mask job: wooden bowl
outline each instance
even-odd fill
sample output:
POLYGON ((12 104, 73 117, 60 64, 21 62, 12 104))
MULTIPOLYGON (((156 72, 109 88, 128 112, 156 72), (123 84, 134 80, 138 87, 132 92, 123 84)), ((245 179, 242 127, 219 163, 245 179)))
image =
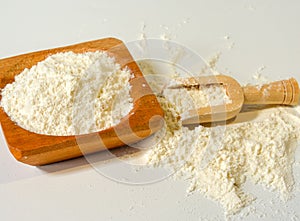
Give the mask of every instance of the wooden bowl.
POLYGON ((110 128, 94 133, 77 136, 52 136, 37 134, 24 129, 13 123, 1 107, 0 112, 0 120, 3 131, 9 150, 17 160, 30 165, 42 165, 65 160, 100 151, 106 149, 117 147, 136 142, 147 137, 160 129, 163 124, 163 112, 156 98, 130 53, 122 41, 114 38, 107 38, 98 40, 86 42, 69 46, 30 53, 0 60, 0 88, 3 89, 5 85, 13 82, 15 76, 22 72, 26 68, 30 68, 46 58, 50 55, 61 52, 73 51, 75 53, 91 52, 100 50, 107 51, 109 55, 114 56, 117 62, 123 67, 127 66, 135 76, 129 81, 132 87, 131 93, 134 103, 134 107, 127 116, 122 119, 120 123, 110 128))

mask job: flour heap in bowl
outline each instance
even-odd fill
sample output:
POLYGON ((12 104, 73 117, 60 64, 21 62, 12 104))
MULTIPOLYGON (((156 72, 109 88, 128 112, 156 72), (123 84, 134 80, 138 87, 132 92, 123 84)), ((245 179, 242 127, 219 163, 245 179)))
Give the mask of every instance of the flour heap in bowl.
POLYGON ((20 126, 29 131, 41 134, 54 135, 73 135, 84 134, 94 132, 108 128, 119 123, 121 119, 127 115, 133 107, 133 103, 130 94, 131 87, 129 81, 131 77, 131 72, 126 69, 121 69, 120 65, 115 62, 114 58, 108 56, 106 52, 97 51, 78 54, 71 52, 59 53, 50 56, 29 69, 25 69, 23 72, 16 76, 14 82, 7 85, 2 91, 2 96, 1 105, 10 118, 20 126))

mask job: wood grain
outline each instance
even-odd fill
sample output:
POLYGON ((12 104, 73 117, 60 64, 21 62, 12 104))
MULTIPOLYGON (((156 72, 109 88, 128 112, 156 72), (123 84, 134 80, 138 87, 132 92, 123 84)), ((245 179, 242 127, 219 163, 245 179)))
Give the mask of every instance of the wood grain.
POLYGON ((157 100, 125 45, 120 40, 113 38, 106 38, 98 40, 91 41, 69 46, 30 53, 0 60, 0 89, 4 88, 6 84, 13 82, 15 76, 21 72, 26 68, 30 68, 46 58, 50 55, 60 52, 72 51, 75 53, 81 53, 89 51, 96 51, 100 50, 107 51, 109 55, 114 56, 117 62, 123 67, 127 66, 133 73, 135 77, 130 80, 132 88, 131 92, 134 102, 134 108, 118 125, 98 132, 85 135, 75 136, 52 136, 42 135, 30 132, 20 127, 10 120, 1 107, 0 118, 1 124, 6 141, 10 151, 17 160, 30 165, 42 165, 69 159, 111 148, 117 147, 139 141, 160 129, 163 124, 163 112, 157 100))
POLYGON ((268 84, 266 84, 259 86, 253 86, 251 85, 243 87, 244 95, 245 99, 244 103, 247 104, 274 104, 293 105, 297 105, 299 100, 299 87, 298 83, 295 78, 290 78, 290 79, 272 82, 268 84))
POLYGON ((286 80, 272 82, 259 86, 251 85, 243 87, 234 79, 229 76, 221 75, 214 75, 216 76, 192 77, 193 78, 178 79, 179 84, 170 87, 174 89, 182 87, 188 87, 212 85, 222 85, 226 90, 227 95, 231 100, 233 102, 222 105, 203 107, 194 110, 190 110, 187 115, 183 117, 183 124, 189 124, 206 123, 224 121, 231 119, 237 116, 241 110, 244 104, 261 104, 296 105, 298 104, 300 95, 298 82, 293 78, 286 80))
POLYGON ((210 85, 222 86, 224 87, 229 98, 231 98, 232 102, 222 105, 202 107, 194 110, 190 110, 187 115, 183 120, 183 124, 188 124, 207 123, 212 122, 225 121, 234 117, 239 113, 243 105, 244 100, 244 96, 242 88, 236 80, 228 76, 222 75, 217 75, 213 76, 198 77, 183 79, 182 85, 189 86, 197 85, 201 86, 201 85, 205 86, 210 85))

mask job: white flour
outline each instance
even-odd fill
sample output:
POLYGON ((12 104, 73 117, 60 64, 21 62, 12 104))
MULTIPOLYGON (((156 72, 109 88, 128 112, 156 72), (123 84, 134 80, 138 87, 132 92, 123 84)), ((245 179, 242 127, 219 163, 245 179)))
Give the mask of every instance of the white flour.
POLYGON ((168 88, 164 89, 163 94, 164 97, 176 106, 178 112, 182 115, 186 112, 193 109, 197 109, 202 107, 213 106, 231 103, 230 98, 226 94, 226 89, 221 86, 209 85, 206 86, 202 86, 200 89, 196 88, 191 88, 187 89, 187 88, 172 89, 168 88))
POLYGON ((130 87, 129 80, 132 74, 127 70, 121 70, 120 65, 115 63, 114 59, 110 57, 104 52, 89 52, 81 54, 77 54, 70 52, 54 54, 30 69, 26 69, 21 73, 15 77, 15 81, 11 84, 8 84, 2 91, 2 96, 1 105, 10 118, 22 127, 30 131, 42 134, 55 135, 70 135, 83 134, 98 131, 114 125, 118 123, 120 119, 129 113, 133 106, 130 94, 130 87))
POLYGON ((226 214, 233 214, 238 212, 256 198, 243 190, 243 186, 247 180, 260 184, 271 190, 279 191, 283 199, 287 199, 293 188, 294 180, 293 182, 292 167, 294 150, 292 145, 294 141, 299 140, 300 136, 300 119, 290 108, 277 108, 267 111, 261 119, 254 122, 250 122, 213 128, 207 128, 199 126, 192 130, 182 126, 180 121, 176 121, 178 114, 175 107, 164 99, 161 99, 161 103, 165 110, 166 116, 166 130, 156 135, 159 141, 147 155, 148 163, 151 165, 170 168, 175 173, 175 177, 184 179, 188 181, 190 185, 188 192, 199 191, 207 197, 217 201, 222 205, 225 210, 226 214), (203 152, 217 141, 221 141, 222 145, 214 159, 210 162, 206 168, 201 167, 203 152))
MULTIPOLYGON (((299 107, 295 108, 283 107, 260 111, 255 120, 238 123, 230 125, 214 127, 210 128, 199 126, 191 130, 182 126, 182 122, 178 118, 183 107, 181 106, 185 101, 178 101, 171 99, 174 103, 164 98, 159 98, 161 105, 165 111, 165 117, 166 123, 165 128, 155 135, 157 142, 147 154, 146 158, 149 165, 168 168, 174 172, 174 177, 180 179, 186 180, 189 184, 188 192, 199 192, 203 194, 207 197, 220 203, 224 209, 225 214, 229 215, 237 213, 257 198, 244 190, 246 181, 263 186, 269 190, 278 192, 284 200, 289 197, 294 185, 292 169, 294 155, 295 141, 300 141, 300 120, 299 107), (204 169, 201 162, 205 161, 205 152, 210 148, 217 149, 217 153, 204 169)), ((149 82, 153 89, 159 89, 155 92, 160 92, 160 87, 155 87, 155 82, 149 82)), ((223 99, 216 99, 211 102, 221 102, 222 104, 223 99)), ((147 69, 150 74, 149 66, 144 65, 147 69)), ((187 98, 182 96, 178 100, 187 98)))

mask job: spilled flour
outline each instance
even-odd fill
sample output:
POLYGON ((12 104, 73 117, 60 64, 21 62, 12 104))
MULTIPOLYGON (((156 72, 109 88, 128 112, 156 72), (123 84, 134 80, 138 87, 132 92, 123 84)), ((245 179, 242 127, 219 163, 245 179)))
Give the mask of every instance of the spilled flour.
POLYGON ((2 96, 1 105, 10 118, 20 126, 30 131, 37 133, 51 135, 73 135, 89 133, 101 130, 112 126, 118 123, 122 117, 126 116, 133 107, 132 99, 130 95, 130 86, 129 81, 131 74, 129 70, 121 69, 120 65, 115 62, 114 58, 108 56, 105 52, 98 51, 79 54, 71 52, 59 53, 50 56, 29 69, 26 69, 21 73, 15 77, 15 81, 11 84, 8 84, 2 91, 2 96))
MULTIPOLYGON (((146 159, 149 166, 167 168, 174 172, 174 178, 184 180, 189 184, 188 193, 198 192, 217 202, 224 208, 225 214, 229 216, 246 210, 250 213, 257 213, 251 204, 253 201, 260 202, 260 196, 252 194, 246 190, 249 182, 255 185, 261 186, 268 191, 274 191, 276 195, 280 194, 284 203, 290 197, 294 188, 293 166, 296 144, 300 139, 300 108, 278 107, 259 111, 251 106, 252 114, 249 119, 249 113, 240 114, 236 123, 228 125, 208 128, 202 126, 198 126, 192 129, 183 126, 179 116, 192 107, 201 105, 205 106, 206 99, 202 93, 197 92, 198 100, 192 98, 196 93, 181 90, 184 95, 174 91, 164 91, 163 97, 159 98, 161 105, 165 111, 166 127, 155 135, 156 143, 146 155, 146 159), (205 168, 202 163, 206 157, 205 152, 210 149, 217 150, 215 157, 210 160, 205 168)), ((142 61, 138 64, 149 81, 150 86, 157 94, 161 94, 161 87, 167 82, 162 82, 164 78, 171 79, 178 77, 191 77, 189 76, 179 76, 171 67, 169 72, 164 69, 159 70, 158 65, 153 61, 142 61)), ((206 61, 207 65, 195 72, 201 76, 211 72, 218 74, 216 67, 222 53, 220 52, 206 61)), ((226 49, 230 50, 236 45, 229 36, 225 36, 226 49)), ((255 78, 260 83, 266 83, 260 73, 265 67, 259 69, 255 78)), ((171 39, 165 35, 162 35, 163 40, 171 39)), ((226 99, 220 99, 221 95, 216 97, 226 103, 226 99)), ((292 217, 288 216, 293 220, 299 220, 292 217)), ((206 220, 213 220, 209 216, 206 220)), ((213 103, 214 98, 208 102, 213 103)), ((274 217, 278 218, 275 212, 274 217)))
MULTIPOLYGON (((159 132, 155 134, 156 143, 149 151, 146 156, 147 164, 156 167, 160 167, 167 168, 173 172, 176 179, 181 179, 186 180, 189 184, 188 192, 199 192, 208 198, 220 203, 224 209, 226 215, 232 215, 238 213, 256 199, 256 196, 244 190, 246 182, 250 182, 265 187, 265 189, 278 192, 281 196, 283 201, 289 199, 294 186, 293 172, 292 167, 294 159, 295 143, 300 141, 300 115, 299 108, 279 107, 261 111, 258 117, 254 120, 222 126, 210 127, 204 127, 200 125, 192 129, 183 126, 180 117, 183 107, 181 106, 185 101, 177 102, 178 97, 170 95, 170 98, 165 92, 164 97, 158 97, 161 105, 165 112, 165 128, 159 132), (205 159, 205 153, 209 148, 217 149, 216 153, 209 163, 204 168, 202 164, 205 159)), ((225 99, 214 99, 210 102, 221 102, 225 99)), ((160 88, 154 86, 155 82, 150 83, 154 90, 160 88)))
POLYGON ((264 118, 256 121, 211 128, 199 126, 191 130, 186 127, 183 127, 181 121, 177 120, 179 115, 175 107, 165 99, 161 97, 160 102, 165 111, 166 117, 166 125, 165 130, 157 134, 158 143, 151 149, 147 155, 148 163, 157 167, 166 167, 170 169, 175 173, 175 177, 187 180, 190 184, 188 192, 192 192, 197 191, 209 198, 217 201, 221 204, 228 215, 237 213, 243 208, 252 202, 256 198, 243 190, 243 186, 247 180, 264 186, 268 189, 278 191, 281 195, 283 199, 288 199, 294 184, 292 169, 294 146, 294 142, 300 139, 300 116, 293 109, 285 108, 276 108, 266 111, 264 118), (204 168, 200 167, 204 151, 211 145, 215 145, 217 141, 221 141, 222 146, 220 146, 214 159, 204 168))

